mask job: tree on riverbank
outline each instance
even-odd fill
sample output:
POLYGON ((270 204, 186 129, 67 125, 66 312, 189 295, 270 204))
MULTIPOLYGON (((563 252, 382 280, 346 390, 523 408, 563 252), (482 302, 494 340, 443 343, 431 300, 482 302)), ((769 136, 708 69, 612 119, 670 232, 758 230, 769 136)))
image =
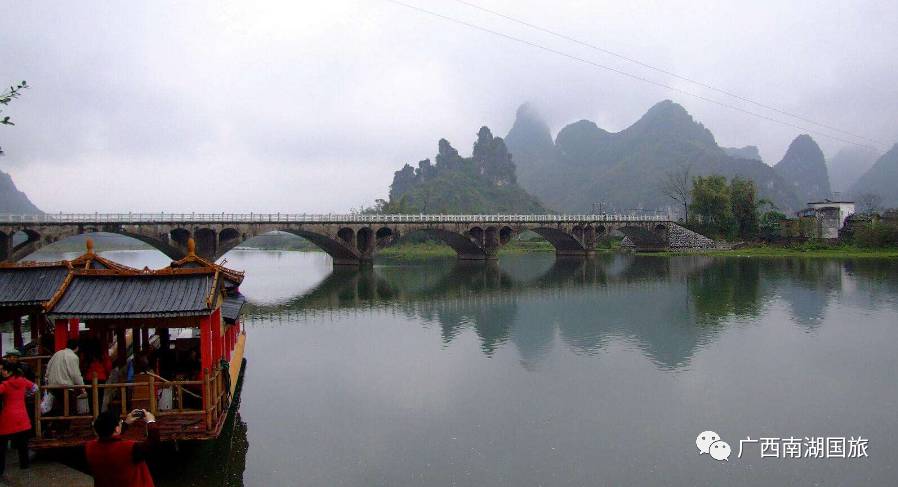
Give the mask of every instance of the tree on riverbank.
POLYGON ((699 176, 692 179, 691 200, 689 207, 693 215, 692 224, 697 227, 699 233, 717 238, 726 238, 731 236, 734 226, 734 219, 731 204, 731 197, 730 188, 725 177, 717 175, 699 176))
POLYGON ((689 194, 692 202, 688 205, 693 215, 688 224, 700 233, 718 238, 750 240, 757 238, 759 231, 759 208, 768 202, 757 198, 757 191, 753 180, 735 177, 729 183, 723 175, 694 176, 689 194))

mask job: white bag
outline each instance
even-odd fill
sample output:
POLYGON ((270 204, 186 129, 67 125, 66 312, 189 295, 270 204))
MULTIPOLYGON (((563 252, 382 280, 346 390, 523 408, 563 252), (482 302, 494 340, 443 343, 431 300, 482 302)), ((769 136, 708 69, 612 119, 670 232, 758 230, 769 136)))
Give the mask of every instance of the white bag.
POLYGON ((172 388, 165 388, 160 390, 159 395, 157 407, 160 410, 171 410, 173 406, 173 393, 172 388))
POLYGON ((40 405, 40 409, 42 414, 47 414, 53 409, 54 401, 54 396, 47 391, 44 391, 42 397, 40 405))

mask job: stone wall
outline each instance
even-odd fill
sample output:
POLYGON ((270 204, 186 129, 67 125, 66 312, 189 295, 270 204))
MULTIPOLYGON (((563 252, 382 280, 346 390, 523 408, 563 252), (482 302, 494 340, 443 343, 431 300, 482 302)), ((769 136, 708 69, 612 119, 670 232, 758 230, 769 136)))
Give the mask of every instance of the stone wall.
POLYGON ((717 247, 715 241, 698 233, 692 231, 676 224, 671 224, 669 232, 669 245, 672 250, 689 249, 709 249, 717 247))

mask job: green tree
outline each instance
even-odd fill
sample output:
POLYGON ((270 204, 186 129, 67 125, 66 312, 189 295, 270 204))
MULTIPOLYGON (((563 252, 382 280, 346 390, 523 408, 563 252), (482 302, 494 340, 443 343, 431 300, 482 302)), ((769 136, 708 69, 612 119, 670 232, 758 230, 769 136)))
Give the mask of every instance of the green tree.
MULTIPOLYGON (((24 89, 28 88, 27 81, 22 81, 19 85, 10 86, 7 90, 0 92, 0 105, 5 108, 13 99, 18 98, 24 89)), ((0 110, 0 125, 14 125, 9 116, 4 116, 2 108, 0 110)), ((2 147, 0 147, 0 154, 3 154, 2 147)))
POLYGON ((737 176, 732 179, 730 183, 730 193, 732 212, 735 222, 735 227, 736 233, 740 239, 752 239, 756 237, 758 233, 758 209, 761 203, 757 199, 755 186, 753 181, 749 179, 744 179, 737 176))
POLYGON ((766 211, 761 217, 759 227, 760 237, 767 241, 773 241, 783 237, 783 224, 787 219, 787 215, 775 210, 766 211))
POLYGON ((700 231, 706 235, 718 237, 728 237, 733 234, 734 226, 734 219, 732 210, 730 188, 725 177, 718 175, 703 176, 694 177, 691 192, 691 201, 689 208, 692 213, 693 223, 700 231))

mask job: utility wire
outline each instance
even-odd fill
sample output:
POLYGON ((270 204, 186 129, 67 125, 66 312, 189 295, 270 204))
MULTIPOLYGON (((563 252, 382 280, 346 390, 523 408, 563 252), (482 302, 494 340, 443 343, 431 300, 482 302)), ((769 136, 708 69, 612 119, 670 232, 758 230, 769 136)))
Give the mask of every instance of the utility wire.
POLYGON ((880 144, 883 142, 815 121, 806 117, 778 108, 702 82, 649 64, 627 56, 578 39, 502 13, 497 11, 486 8, 465 0, 455 0, 456 2, 544 33, 566 40, 638 65, 666 75, 739 100, 744 102, 824 128, 870 142, 880 144))
POLYGON ((646 78, 612 67, 608 66, 558 50, 530 41, 484 27, 397 0, 384 0, 391 3, 454 23, 510 40, 598 68, 669 90, 755 117, 786 126, 806 132, 815 134, 848 144, 875 150, 882 151, 880 147, 873 145, 860 143, 820 131, 807 128, 790 122, 777 119, 724 102, 646 78))

